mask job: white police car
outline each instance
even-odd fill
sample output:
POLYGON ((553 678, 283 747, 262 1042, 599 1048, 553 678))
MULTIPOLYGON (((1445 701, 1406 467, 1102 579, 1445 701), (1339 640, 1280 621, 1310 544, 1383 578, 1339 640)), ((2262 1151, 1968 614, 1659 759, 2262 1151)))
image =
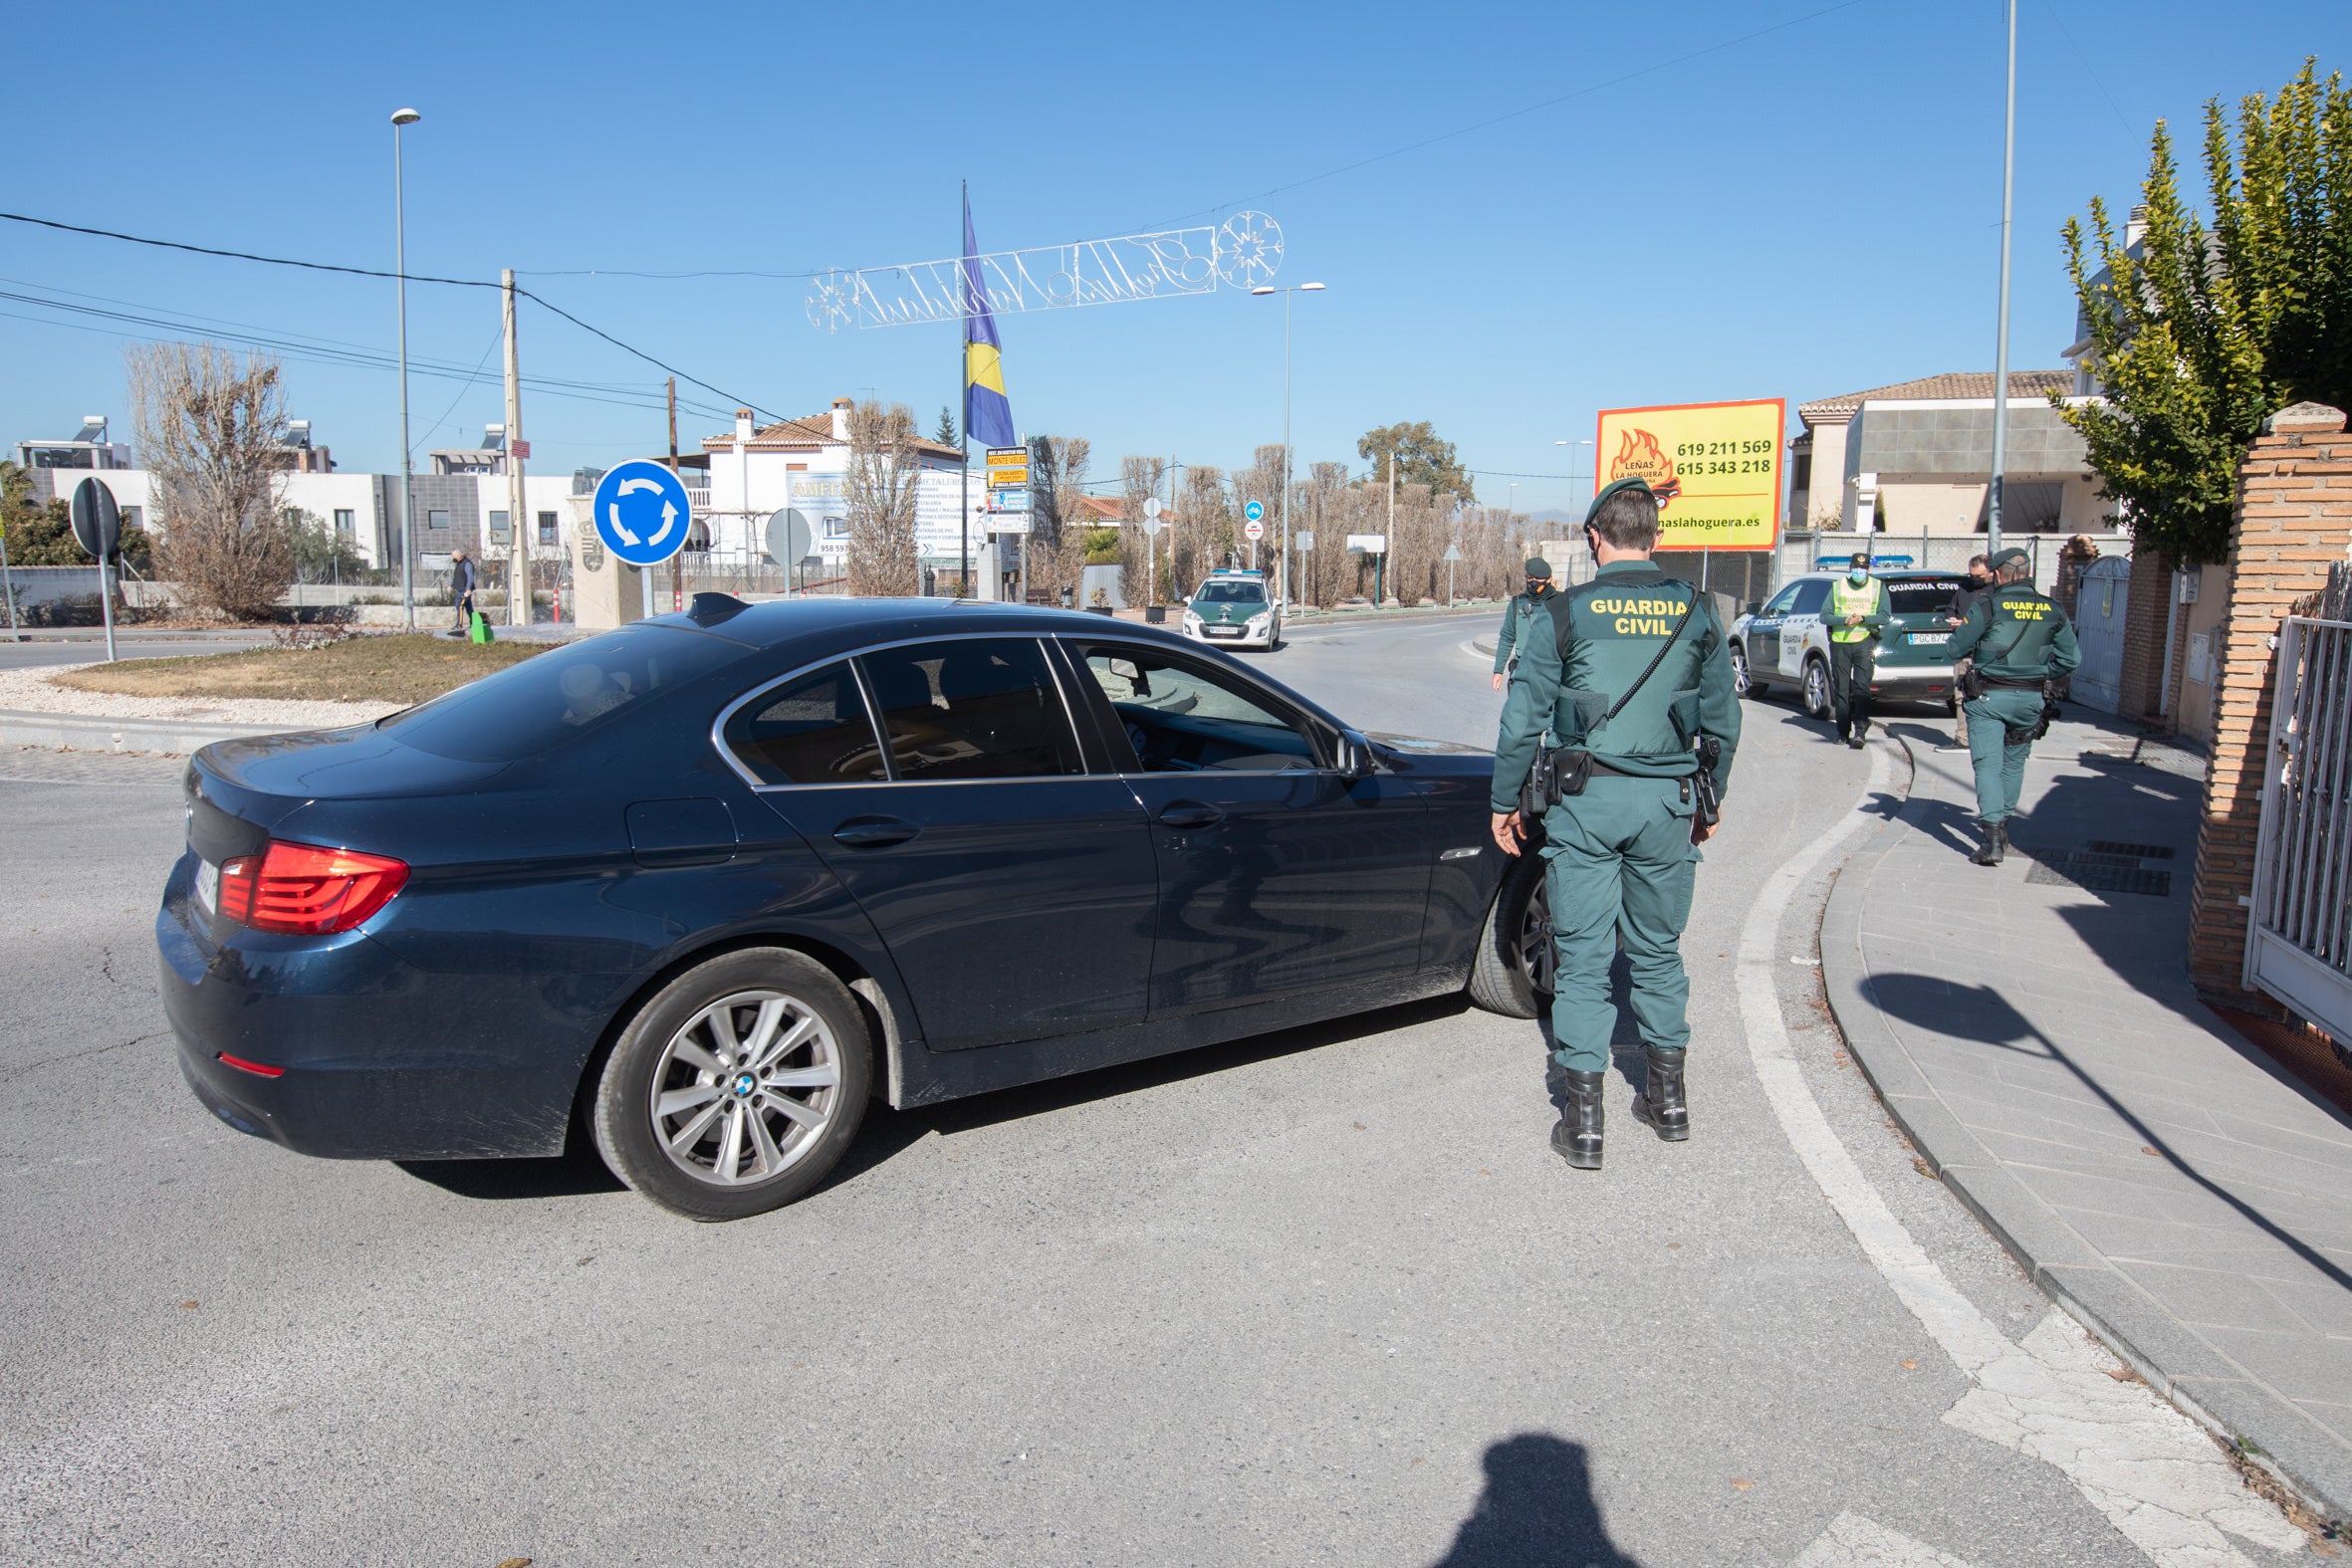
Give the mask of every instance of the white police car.
POLYGON ((1225 646, 1272 650, 1280 646, 1282 637, 1282 602, 1270 594, 1264 571, 1224 569, 1214 572, 1202 582, 1185 607, 1181 629, 1186 636, 1225 646))
MULTIPOLYGON (((1767 602, 1737 618, 1730 629, 1730 650, 1737 688, 1745 695, 1762 698, 1776 686, 1795 690, 1806 713, 1822 720, 1830 717, 1830 640, 1823 612, 1838 571, 1819 571, 1789 580, 1767 602)), ((1949 709, 1956 695, 1953 662, 1946 649, 1954 632, 1946 616, 1965 581, 1956 573, 1925 570, 1879 569, 1873 572, 1888 586, 1890 622, 1882 631, 1874 666, 1873 695, 1886 700, 1931 702, 1949 709)))

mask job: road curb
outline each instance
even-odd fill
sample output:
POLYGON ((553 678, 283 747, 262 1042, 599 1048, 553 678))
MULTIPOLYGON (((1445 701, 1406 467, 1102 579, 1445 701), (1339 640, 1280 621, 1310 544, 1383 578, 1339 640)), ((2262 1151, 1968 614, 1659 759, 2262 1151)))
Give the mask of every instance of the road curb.
POLYGON ((306 726, 217 724, 192 721, 133 719, 0 710, 0 747, 102 752, 187 755, 215 741, 286 733, 306 726))
POLYGON ((1896 813, 1856 848, 1837 872, 1821 921, 1817 946, 1824 999, 1849 1050, 1892 1117, 1933 1172, 2007 1250, 2039 1288, 2121 1358, 2156 1392, 2241 1456, 2259 1465, 2330 1521, 2352 1516, 2352 1476, 2336 1452, 2306 1436, 2306 1421, 2270 1391, 2248 1380, 2094 1249, 2008 1172, 1943 1102, 1871 998, 1862 951, 1863 904, 1871 875, 1904 833, 1921 830, 1912 816, 1922 797, 1912 790, 1896 813))

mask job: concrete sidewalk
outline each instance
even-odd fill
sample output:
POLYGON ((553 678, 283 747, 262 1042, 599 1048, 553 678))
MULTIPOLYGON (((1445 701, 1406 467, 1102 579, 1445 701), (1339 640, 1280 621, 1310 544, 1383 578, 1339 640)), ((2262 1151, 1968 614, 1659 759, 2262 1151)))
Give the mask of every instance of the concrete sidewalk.
POLYGON ((1935 752, 1945 727, 1898 720, 1877 744, 1904 744, 1916 773, 1908 801, 1844 868, 1823 916, 1822 984, 1852 1049, 1921 1153, 2042 1285, 2174 1402, 2221 1434, 2248 1446, 2331 1519, 2352 1518, 2352 1119, 2341 1110, 2352 1075, 2304 1080, 2243 1039, 2199 1001, 2184 972, 2202 767, 2178 754, 2142 746, 2114 722, 2074 709, 2035 750, 2006 864, 1975 867, 1974 797, 1967 755, 1935 752))

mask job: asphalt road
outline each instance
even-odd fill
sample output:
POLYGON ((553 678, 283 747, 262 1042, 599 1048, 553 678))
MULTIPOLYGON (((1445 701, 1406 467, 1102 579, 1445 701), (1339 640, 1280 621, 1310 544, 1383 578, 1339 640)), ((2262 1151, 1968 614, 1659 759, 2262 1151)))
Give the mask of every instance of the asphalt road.
MULTIPOLYGON (((1539 1029, 1447 1005, 1421 1006, 916 1113, 878 1112, 835 1180, 790 1211, 727 1227, 685 1225, 569 1162, 416 1167, 308 1161, 221 1128, 183 1090, 155 999, 150 912, 183 831, 172 763, 0 753, 0 946, 10 979, 0 1048, 0 1558, 49 1563, 807 1563, 1859 1564, 2222 1564, 2136 1546, 2071 1472, 1954 1416, 1972 1382, 1848 1227, 1858 1181, 2001 1341, 2070 1330, 1904 1144, 1836 1044, 1807 962, 1828 870, 1772 881, 1900 763, 1832 746, 1784 705, 1753 705, 1723 833, 1708 848, 1693 927, 1692 1142, 1660 1145, 1612 1098, 1607 1170, 1571 1172, 1544 1145, 1552 1116, 1539 1029), (1832 1183, 1788 1132, 1789 1086, 1815 1104, 1852 1174, 1832 1183), (1744 934, 1766 945, 1762 1022, 1735 977, 1744 934), (1784 1033, 1796 1077, 1761 1071, 1758 1036, 1784 1033)), ((1486 617, 1302 627, 1263 665, 1359 725, 1490 744, 1498 699, 1464 646, 1486 617)))
MULTIPOLYGON (((118 659, 192 656, 235 651, 269 643, 267 632, 119 635, 116 641, 118 659)), ((104 660, 107 651, 103 636, 52 637, 33 632, 23 643, 6 641, 4 627, 0 627, 0 669, 50 666, 104 660)))

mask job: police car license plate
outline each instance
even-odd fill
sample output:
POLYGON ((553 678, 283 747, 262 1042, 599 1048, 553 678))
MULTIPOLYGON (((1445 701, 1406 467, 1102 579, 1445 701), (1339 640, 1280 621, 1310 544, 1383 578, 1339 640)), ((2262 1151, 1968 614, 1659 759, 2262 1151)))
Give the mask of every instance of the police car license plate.
POLYGON ((1938 645, 1948 643, 1952 634, 1948 631, 1933 631, 1931 632, 1913 632, 1909 634, 1909 642, 1914 645, 1938 645))
POLYGON ((1244 633, 1245 628, 1241 627, 1222 625, 1205 627, 1207 634, 1213 637, 1238 637, 1244 633))
POLYGON ((213 862, 200 859, 195 878, 194 891, 197 902, 208 915, 217 913, 221 868, 213 862))

